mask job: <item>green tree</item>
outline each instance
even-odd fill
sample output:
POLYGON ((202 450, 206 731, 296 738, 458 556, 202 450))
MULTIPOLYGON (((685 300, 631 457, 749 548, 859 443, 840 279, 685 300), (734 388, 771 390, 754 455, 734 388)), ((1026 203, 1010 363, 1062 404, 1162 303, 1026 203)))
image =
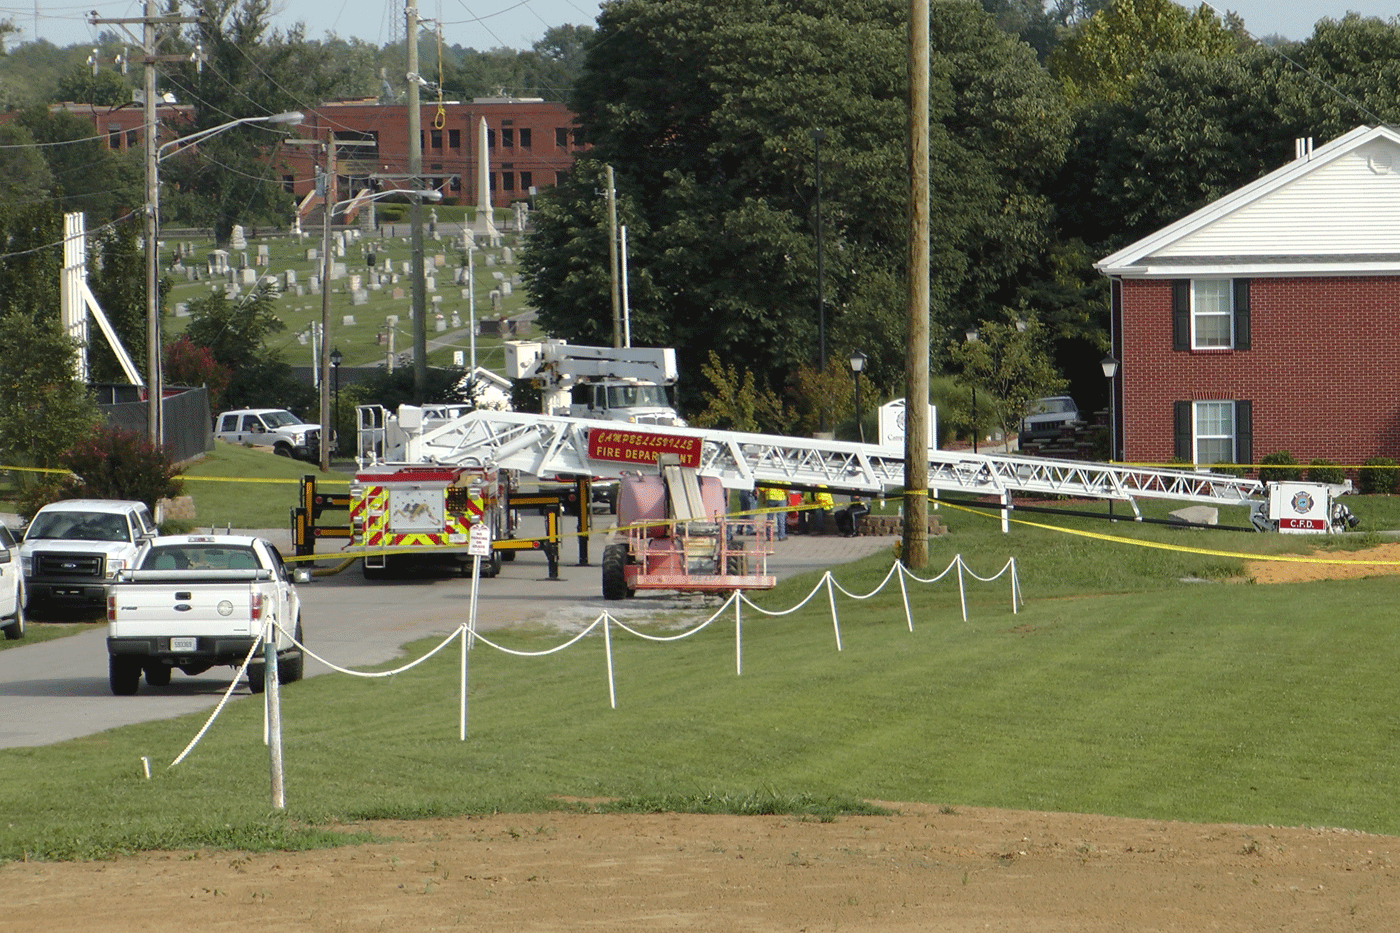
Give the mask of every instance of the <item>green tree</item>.
POLYGON ((1047 352, 1043 326, 1025 310, 1003 309, 1004 320, 978 322, 978 340, 953 341, 948 348, 954 363, 961 369, 963 383, 980 392, 977 405, 977 424, 968 423, 976 431, 989 421, 999 425, 1007 448, 1034 400, 1060 393, 1067 382, 1056 370, 1047 352))
MULTIPOLYGON (((859 341, 880 360, 902 357, 902 318, 889 300, 902 292, 906 190, 906 6, 893 0, 633 0, 605 7, 572 101, 592 150, 567 183, 542 201, 534 217, 536 230, 522 258, 526 282, 545 330, 581 343, 612 336, 601 166, 613 165, 629 237, 634 341, 678 347, 684 372, 699 372, 711 352, 771 385, 784 385, 796 366, 816 357, 813 129, 822 128, 828 325, 835 336, 880 322, 859 341)), ((946 3, 930 26, 935 59, 931 108, 935 316, 983 307, 1043 245, 1049 205, 1036 189, 1062 158, 1069 121, 1055 88, 1027 48, 1003 34, 979 8, 946 3)), ((695 403, 693 383, 683 386, 683 402, 695 403)), ((903 369, 871 370, 875 379, 903 369)))
POLYGON ((95 74, 91 66, 85 63, 72 66, 58 82, 57 92, 60 100, 86 104, 96 107, 118 107, 132 102, 132 86, 118 70, 106 67, 99 68, 95 74))
POLYGON ((13 122, 28 131, 48 168, 51 180, 48 191, 65 212, 84 212, 90 229, 136 210, 144 203, 143 170, 139 156, 109 150, 103 137, 96 136, 90 121, 64 111, 51 113, 47 107, 34 106, 21 111, 13 122))
POLYGON ((1115 0, 1107 7, 1073 27, 1050 59, 1051 70, 1064 85, 1067 96, 1076 103, 1121 99, 1152 60, 1162 55, 1188 51, 1207 56, 1231 55, 1238 49, 1238 34, 1205 4, 1192 11, 1170 0, 1115 0))
MULTIPOLYGON (((341 79, 325 47, 305 42, 300 25, 285 32, 270 27, 270 0, 203 0, 197 5, 204 18, 180 46, 192 52, 197 42, 207 59, 202 69, 187 63, 169 69, 166 79, 178 98, 192 102, 194 113, 191 132, 214 128, 239 118, 270 115, 298 109, 305 101, 317 102, 333 97, 341 79)), ((276 146, 284 131, 266 124, 248 124, 224 131, 164 161, 161 179, 167 184, 162 203, 162 221, 212 228, 218 242, 226 242, 234 225, 281 224, 291 215, 291 197, 281 188, 276 146)))
POLYGON ((1324 141, 1363 125, 1400 122, 1400 104, 1394 90, 1400 80, 1400 22, 1350 13, 1341 19, 1322 19, 1316 23, 1313 35, 1291 51, 1290 56, 1310 77, 1300 83, 1305 92, 1296 98, 1284 117, 1303 135, 1315 136, 1324 141))
POLYGON ((726 364, 712 351, 708 360, 702 367, 702 375, 710 384, 711 388, 701 392, 706 407, 693 420, 696 427, 711 427, 740 432, 788 433, 793 421, 793 414, 785 409, 780 398, 769 388, 759 386, 753 373, 746 370, 741 377, 733 363, 726 364))
POLYGON ((58 313, 61 252, 61 219, 50 205, 0 206, 0 243, 4 243, 6 255, 0 262, 0 445, 7 462, 46 468, 58 467, 61 453, 90 432, 98 420, 97 410, 76 378, 74 343, 63 330, 58 313))
POLYGON ((211 396, 211 404, 216 408, 267 407, 286 407, 306 416, 314 406, 317 398, 311 384, 294 380, 290 368, 267 343, 267 337, 285 330, 285 325, 277 313, 273 294, 264 284, 249 293, 231 300, 222 289, 189 303, 190 320, 183 334, 193 346, 206 348, 215 362, 230 371, 230 378, 222 400, 211 396))
MULTIPOLYGON (((115 224, 96 235, 96 253, 89 272, 89 286, 127 352, 144 376, 146 360, 143 350, 146 345, 146 271, 143 245, 139 239, 140 230, 137 223, 115 224)), ((104 336, 95 327, 90 330, 89 363, 92 382, 124 382, 125 373, 104 336)), ((161 282, 162 298, 169 286, 168 282, 161 282)))
POLYGON ((34 140, 33 136, 25 126, 9 123, 0 126, 0 203, 35 204, 47 199, 53 187, 53 176, 34 140))

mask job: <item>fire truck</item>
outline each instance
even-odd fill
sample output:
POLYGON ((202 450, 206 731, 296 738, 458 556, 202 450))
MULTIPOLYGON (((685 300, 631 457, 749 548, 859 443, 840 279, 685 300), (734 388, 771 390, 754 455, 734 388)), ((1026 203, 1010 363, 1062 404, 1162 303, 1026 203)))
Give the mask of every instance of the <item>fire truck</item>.
MULTIPOLYGON (((506 537, 507 474, 494 467, 480 467, 391 464, 372 466, 357 473, 349 491, 351 548, 363 551, 363 573, 368 580, 384 577, 392 565, 412 565, 426 561, 456 560, 463 573, 469 573, 468 540, 472 525, 484 524, 491 529, 492 541, 506 537)), ((493 577, 500 571, 503 550, 494 547, 491 556, 482 562, 481 575, 493 577)))

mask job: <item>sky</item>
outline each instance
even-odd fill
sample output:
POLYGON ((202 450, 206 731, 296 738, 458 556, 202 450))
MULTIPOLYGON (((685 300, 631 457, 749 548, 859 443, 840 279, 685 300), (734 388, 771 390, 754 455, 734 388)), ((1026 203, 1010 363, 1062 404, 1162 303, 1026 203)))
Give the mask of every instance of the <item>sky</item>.
MULTIPOLYGON (((444 43, 481 50, 502 47, 528 50, 551 27, 570 24, 594 25, 599 11, 599 0, 418 0, 419 19, 442 22, 444 43)), ((285 28, 299 21, 305 24, 307 38, 320 39, 331 32, 343 38, 358 38, 378 46, 404 35, 404 0, 272 0, 273 24, 285 28)), ((21 31, 19 43, 41 38, 61 47, 92 42, 103 29, 119 31, 117 26, 94 27, 88 24, 93 10, 103 19, 139 18, 145 5, 139 0, 92 0, 76 5, 73 0, 18 0, 30 6, 16 6, 16 0, 0 0, 0 18, 10 18, 21 31)), ((166 0, 158 0, 157 9, 165 9, 166 0)), ((140 35, 140 26, 128 27, 140 35)))
MULTIPOLYGON (((442 21, 445 44, 482 49, 501 47, 527 49, 550 27, 568 24, 594 25, 599 9, 598 0, 419 0, 419 19, 442 21)), ((403 36, 403 0, 273 0, 274 24, 285 27, 299 21, 306 25, 308 38, 322 38, 329 32, 379 45, 403 36)), ((1276 33, 1290 39, 1306 39, 1318 18, 1341 18, 1348 10, 1388 19, 1400 14, 1399 0, 1213 0, 1210 4, 1222 13, 1230 9, 1242 15, 1247 29, 1258 38, 1276 33)), ((42 38, 60 46, 90 43, 100 31, 86 22, 94 9, 102 18, 127 18, 141 15, 141 0, 89 0, 84 4, 74 4, 72 0, 28 0, 30 7, 15 6, 16 0, 0 0, 0 18, 10 18, 21 30, 19 42, 42 38)), ((938 0, 931 0, 931 15, 936 15, 938 0)))

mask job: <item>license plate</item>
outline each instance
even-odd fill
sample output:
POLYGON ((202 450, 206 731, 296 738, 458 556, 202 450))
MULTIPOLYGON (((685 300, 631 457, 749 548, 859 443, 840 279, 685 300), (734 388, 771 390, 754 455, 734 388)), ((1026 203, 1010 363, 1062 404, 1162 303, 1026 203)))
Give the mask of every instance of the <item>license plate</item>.
POLYGON ((173 652, 194 652, 197 648, 197 637, 172 637, 170 641, 170 650, 173 652))

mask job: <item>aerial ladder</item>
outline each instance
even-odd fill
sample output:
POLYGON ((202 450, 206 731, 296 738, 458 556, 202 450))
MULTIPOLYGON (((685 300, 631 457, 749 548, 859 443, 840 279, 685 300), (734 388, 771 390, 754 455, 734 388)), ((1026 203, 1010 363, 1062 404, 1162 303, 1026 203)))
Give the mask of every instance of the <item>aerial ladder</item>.
MULTIPOLYGON (((761 484, 803 488, 827 487, 830 491, 878 497, 904 486, 903 450, 861 443, 532 414, 481 410, 442 419, 425 419, 409 405, 394 415, 377 406, 360 406, 358 436, 360 465, 385 462, 494 466, 536 476, 576 475, 607 479, 655 466, 660 453, 678 454, 681 463, 733 490, 761 484)), ((1260 481, 1218 473, 931 449, 928 454, 929 489, 1000 498, 1003 531, 1007 530, 1015 492, 1126 501, 1139 521, 1138 499, 1160 499, 1204 504, 1257 506, 1266 490, 1260 481)))

